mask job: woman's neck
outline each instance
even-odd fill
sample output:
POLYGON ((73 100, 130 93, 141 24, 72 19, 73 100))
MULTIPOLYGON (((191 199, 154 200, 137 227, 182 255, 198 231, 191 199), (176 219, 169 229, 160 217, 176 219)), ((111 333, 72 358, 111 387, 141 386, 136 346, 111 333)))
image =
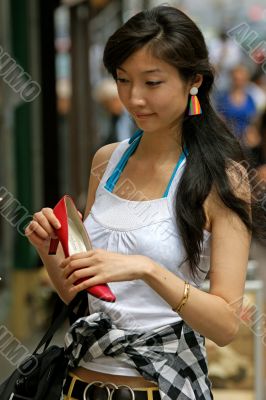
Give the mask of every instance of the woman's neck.
POLYGON ((137 149, 136 149, 134 156, 139 161, 147 162, 151 164, 161 164, 168 163, 172 161, 176 161, 182 151, 181 146, 181 134, 170 132, 167 133, 163 132, 144 132, 137 149))

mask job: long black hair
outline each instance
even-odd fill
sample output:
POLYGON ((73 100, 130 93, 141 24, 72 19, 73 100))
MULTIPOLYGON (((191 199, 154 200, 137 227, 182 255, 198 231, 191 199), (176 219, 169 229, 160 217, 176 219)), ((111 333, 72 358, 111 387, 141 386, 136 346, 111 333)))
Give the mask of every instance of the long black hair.
POLYGON ((142 11, 131 18, 109 38, 104 51, 103 61, 106 68, 116 81, 116 70, 131 54, 147 45, 152 55, 176 67, 185 83, 191 81, 198 74, 204 76, 198 95, 203 114, 191 117, 186 113, 183 119, 182 132, 182 147, 186 146, 188 153, 187 162, 176 193, 176 214, 177 222, 193 275, 197 272, 204 237, 203 232, 206 220, 203 204, 212 188, 215 188, 223 203, 238 215, 250 231, 261 230, 256 225, 254 219, 256 212, 253 206, 253 215, 250 214, 250 202, 241 197, 237 196, 233 189, 231 180, 227 172, 228 167, 245 165, 237 170, 243 177, 243 168, 246 173, 248 166, 239 143, 235 137, 213 109, 209 96, 214 80, 214 72, 208 57, 208 52, 203 35, 195 23, 185 14, 176 8, 168 6, 159 6, 151 9, 142 11))

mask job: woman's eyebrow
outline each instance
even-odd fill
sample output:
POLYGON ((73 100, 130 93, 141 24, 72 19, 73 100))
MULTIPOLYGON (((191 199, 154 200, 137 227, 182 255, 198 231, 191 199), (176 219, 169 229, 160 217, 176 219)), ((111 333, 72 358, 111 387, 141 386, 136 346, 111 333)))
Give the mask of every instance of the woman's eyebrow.
MULTIPOLYGON (((156 72, 163 73, 163 71, 158 68, 154 68, 154 69, 147 70, 140 72, 143 74, 148 73, 152 73, 156 72)), ((127 72, 124 68, 120 67, 117 67, 117 69, 124 71, 122 72, 127 72)))

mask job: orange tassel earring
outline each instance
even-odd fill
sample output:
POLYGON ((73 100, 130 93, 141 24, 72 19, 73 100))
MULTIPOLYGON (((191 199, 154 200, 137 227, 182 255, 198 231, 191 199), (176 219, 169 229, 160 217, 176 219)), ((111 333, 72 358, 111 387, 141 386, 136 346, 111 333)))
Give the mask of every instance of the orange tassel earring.
POLYGON ((189 111, 188 115, 190 115, 190 116, 202 114, 202 110, 198 99, 197 96, 198 92, 198 88, 196 87, 192 87, 190 90, 190 94, 191 96, 189 106, 189 111))

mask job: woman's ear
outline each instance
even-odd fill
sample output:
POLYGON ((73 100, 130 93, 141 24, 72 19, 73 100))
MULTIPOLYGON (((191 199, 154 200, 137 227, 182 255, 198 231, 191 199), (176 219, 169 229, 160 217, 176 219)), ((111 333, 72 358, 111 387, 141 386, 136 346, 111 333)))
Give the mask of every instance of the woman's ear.
POLYGON ((196 74, 196 75, 192 82, 192 86, 194 86, 198 88, 200 87, 203 81, 203 75, 201 74, 196 74))

